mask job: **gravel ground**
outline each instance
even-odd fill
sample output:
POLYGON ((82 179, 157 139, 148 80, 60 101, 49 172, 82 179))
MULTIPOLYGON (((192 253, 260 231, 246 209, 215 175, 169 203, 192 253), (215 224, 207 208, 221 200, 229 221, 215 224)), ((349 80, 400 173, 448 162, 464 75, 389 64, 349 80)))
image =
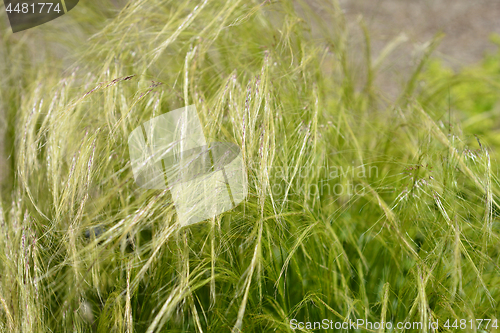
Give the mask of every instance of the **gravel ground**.
MULTIPOLYGON (((500 0, 338 0, 353 35, 355 54, 363 55, 364 49, 364 43, 358 21, 359 17, 362 17, 370 33, 372 50, 372 57, 376 58, 385 45, 402 33, 408 37, 407 41, 399 46, 386 60, 377 77, 375 84, 386 92, 388 98, 393 99, 397 94, 402 84, 408 77, 426 42, 430 41, 437 33, 441 32, 445 35, 438 48, 434 51, 434 56, 443 59, 444 63, 456 69, 479 61, 485 53, 494 51, 497 47, 489 41, 489 36, 493 33, 500 34, 500 0)), ((328 19, 320 4, 321 0, 306 0, 319 14, 328 19)))
POLYGON ((379 48, 396 36, 400 32, 405 32, 408 36, 410 42, 421 43, 431 39, 435 33, 442 31, 446 35, 437 51, 439 55, 445 58, 453 65, 469 64, 479 60, 486 50, 495 49, 487 39, 492 32, 500 33, 500 0, 494 0, 398 0, 341 0, 341 6, 345 11, 346 17, 352 19, 361 13, 370 29, 374 43, 374 48, 379 48))

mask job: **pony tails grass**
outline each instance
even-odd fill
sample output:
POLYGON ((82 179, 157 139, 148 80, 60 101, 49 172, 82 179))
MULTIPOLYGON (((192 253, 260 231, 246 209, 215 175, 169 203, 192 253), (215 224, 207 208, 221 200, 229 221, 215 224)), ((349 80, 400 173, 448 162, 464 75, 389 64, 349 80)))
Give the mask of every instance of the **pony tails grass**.
MULTIPOLYGON (((446 105, 456 121, 444 122, 442 100, 449 100, 445 84, 467 84, 466 74, 449 77, 442 73, 440 81, 428 80, 432 49, 439 38, 429 45, 398 98, 391 102, 376 81, 385 57, 406 39, 403 35, 392 41, 376 59, 370 51, 370 33, 364 28, 365 53, 359 62, 351 43, 353 34, 337 3, 326 3, 320 16, 303 3, 237 0, 188 2, 151 0, 126 3, 121 7, 94 2, 82 2, 67 15, 74 38, 61 40, 61 49, 80 44, 81 48, 61 56, 60 49, 41 48, 44 60, 34 63, 33 51, 41 42, 53 43, 63 21, 28 31, 21 37, 5 32, 0 51, 13 65, 0 67, 0 112, 6 125, 2 141, 4 148, 0 210, 0 328, 7 332, 293 332, 289 320, 307 322, 365 320, 359 331, 385 331, 368 326, 367 322, 413 323, 439 320, 441 331, 453 331, 443 326, 447 319, 498 319, 498 249, 499 245, 497 155, 494 129, 475 138, 470 126, 461 127, 467 112, 453 104, 446 105), (250 194, 237 208, 200 223, 181 228, 169 190, 145 190, 134 184, 127 138, 138 125, 165 112, 195 104, 207 141, 231 142, 240 146, 247 173, 250 194)), ((497 121, 497 112, 481 114, 485 121, 497 121)))

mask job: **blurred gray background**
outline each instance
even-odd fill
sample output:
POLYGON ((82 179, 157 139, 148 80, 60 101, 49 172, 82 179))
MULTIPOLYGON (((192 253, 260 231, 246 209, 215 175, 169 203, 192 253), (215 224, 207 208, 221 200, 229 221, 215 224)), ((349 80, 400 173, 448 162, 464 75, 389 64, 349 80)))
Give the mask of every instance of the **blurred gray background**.
POLYGON ((373 42, 374 49, 378 49, 401 32, 406 32, 410 42, 421 43, 430 39, 439 31, 443 31, 446 35, 436 53, 453 65, 468 64, 480 60, 485 51, 495 49, 487 39, 492 32, 500 33, 500 0, 339 0, 347 18, 354 20, 358 14, 362 14, 370 30, 373 42))
MULTIPOLYGON (((404 34, 407 39, 397 47, 383 63, 376 77, 375 83, 378 89, 383 91, 390 100, 395 98, 425 49, 426 44, 437 34, 441 32, 445 35, 432 56, 442 59, 444 64, 456 70, 463 66, 471 65, 481 60, 486 52, 494 52, 497 48, 495 44, 491 42, 489 38, 493 33, 500 34, 500 0, 338 0, 349 28, 353 51, 350 61, 362 63, 365 50, 365 44, 359 21, 360 17, 366 25, 371 39, 372 59, 377 58, 383 48, 399 35, 404 34)), ((325 1, 321 0, 305 0, 317 14, 327 20, 332 20, 324 9, 325 1)))

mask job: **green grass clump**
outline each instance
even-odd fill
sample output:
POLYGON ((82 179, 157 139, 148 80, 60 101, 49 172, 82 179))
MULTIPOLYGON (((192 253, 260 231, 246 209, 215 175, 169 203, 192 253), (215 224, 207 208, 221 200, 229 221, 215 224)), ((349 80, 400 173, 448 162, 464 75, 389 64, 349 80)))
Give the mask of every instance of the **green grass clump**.
MULTIPOLYGON (((4 152, 0 215, 0 326, 7 332, 292 332, 288 321, 321 321, 420 322, 439 321, 440 331, 454 331, 453 320, 497 319, 499 307, 499 215, 496 141, 487 141, 489 133, 462 132, 462 118, 446 116, 467 111, 450 102, 449 90, 420 86, 434 42, 429 48, 396 101, 388 103, 382 88, 374 84, 382 58, 371 59, 368 32, 364 65, 361 69, 350 43, 350 32, 338 6, 326 4, 320 18, 306 6, 287 2, 138 0, 123 6, 83 1, 67 15, 51 23, 13 35, 3 23, 0 53, 6 61, 0 65, 0 111, 5 121, 2 128, 4 152), (154 116, 191 104, 197 108, 208 141, 234 142, 241 148, 249 179, 249 196, 238 207, 211 220, 181 229, 168 191, 140 189, 133 180, 126 139, 133 129, 154 116), (443 327, 450 318, 450 328, 443 327)), ((481 111, 485 121, 498 122, 498 113, 481 111)), ((432 332, 425 324, 423 330, 404 330, 432 332)))

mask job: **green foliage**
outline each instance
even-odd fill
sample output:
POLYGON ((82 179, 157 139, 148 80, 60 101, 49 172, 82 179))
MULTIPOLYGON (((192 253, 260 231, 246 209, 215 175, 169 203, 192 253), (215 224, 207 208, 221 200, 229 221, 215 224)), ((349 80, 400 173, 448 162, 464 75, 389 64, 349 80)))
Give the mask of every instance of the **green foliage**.
POLYGON ((486 87, 493 97, 498 64, 489 58, 477 68, 458 75, 427 59, 437 41, 430 46, 397 101, 387 106, 375 81, 381 59, 366 58, 365 68, 359 69, 351 62, 348 30, 338 5, 325 5, 325 22, 305 5, 298 8, 287 2, 139 0, 118 9, 101 2, 82 2, 65 17, 13 36, 4 25, 0 51, 5 62, 0 66, 0 109, 5 121, 3 139, 6 155, 0 204, 0 322, 5 332, 291 332, 289 321, 354 320, 404 322, 439 320, 443 332, 446 319, 498 318, 499 306, 499 188, 495 159, 497 146, 494 126, 498 121, 495 98, 482 100, 486 87), (208 139, 235 143, 241 148, 249 177, 249 196, 240 206, 209 221, 181 228, 168 190, 143 190, 134 183, 126 140, 133 129, 151 117, 195 103, 208 139), (448 113, 448 95, 452 101, 453 127, 444 123, 448 113), (482 117, 477 129, 468 123, 472 117, 482 117), (478 133, 481 144, 468 138, 478 133))
MULTIPOLYGON (((422 103, 432 104, 436 109, 440 109, 439 113, 443 122, 449 123, 453 127, 455 120, 460 123, 465 136, 479 135, 486 144, 497 146, 500 142, 500 133, 498 132, 500 107, 499 103, 500 97, 500 49, 493 53, 487 53, 481 63, 455 71, 443 65, 441 60, 435 59, 429 62, 426 70, 420 77, 422 83, 425 87, 422 92, 422 103)), ((491 41, 500 46, 499 35, 492 35, 491 41)))

